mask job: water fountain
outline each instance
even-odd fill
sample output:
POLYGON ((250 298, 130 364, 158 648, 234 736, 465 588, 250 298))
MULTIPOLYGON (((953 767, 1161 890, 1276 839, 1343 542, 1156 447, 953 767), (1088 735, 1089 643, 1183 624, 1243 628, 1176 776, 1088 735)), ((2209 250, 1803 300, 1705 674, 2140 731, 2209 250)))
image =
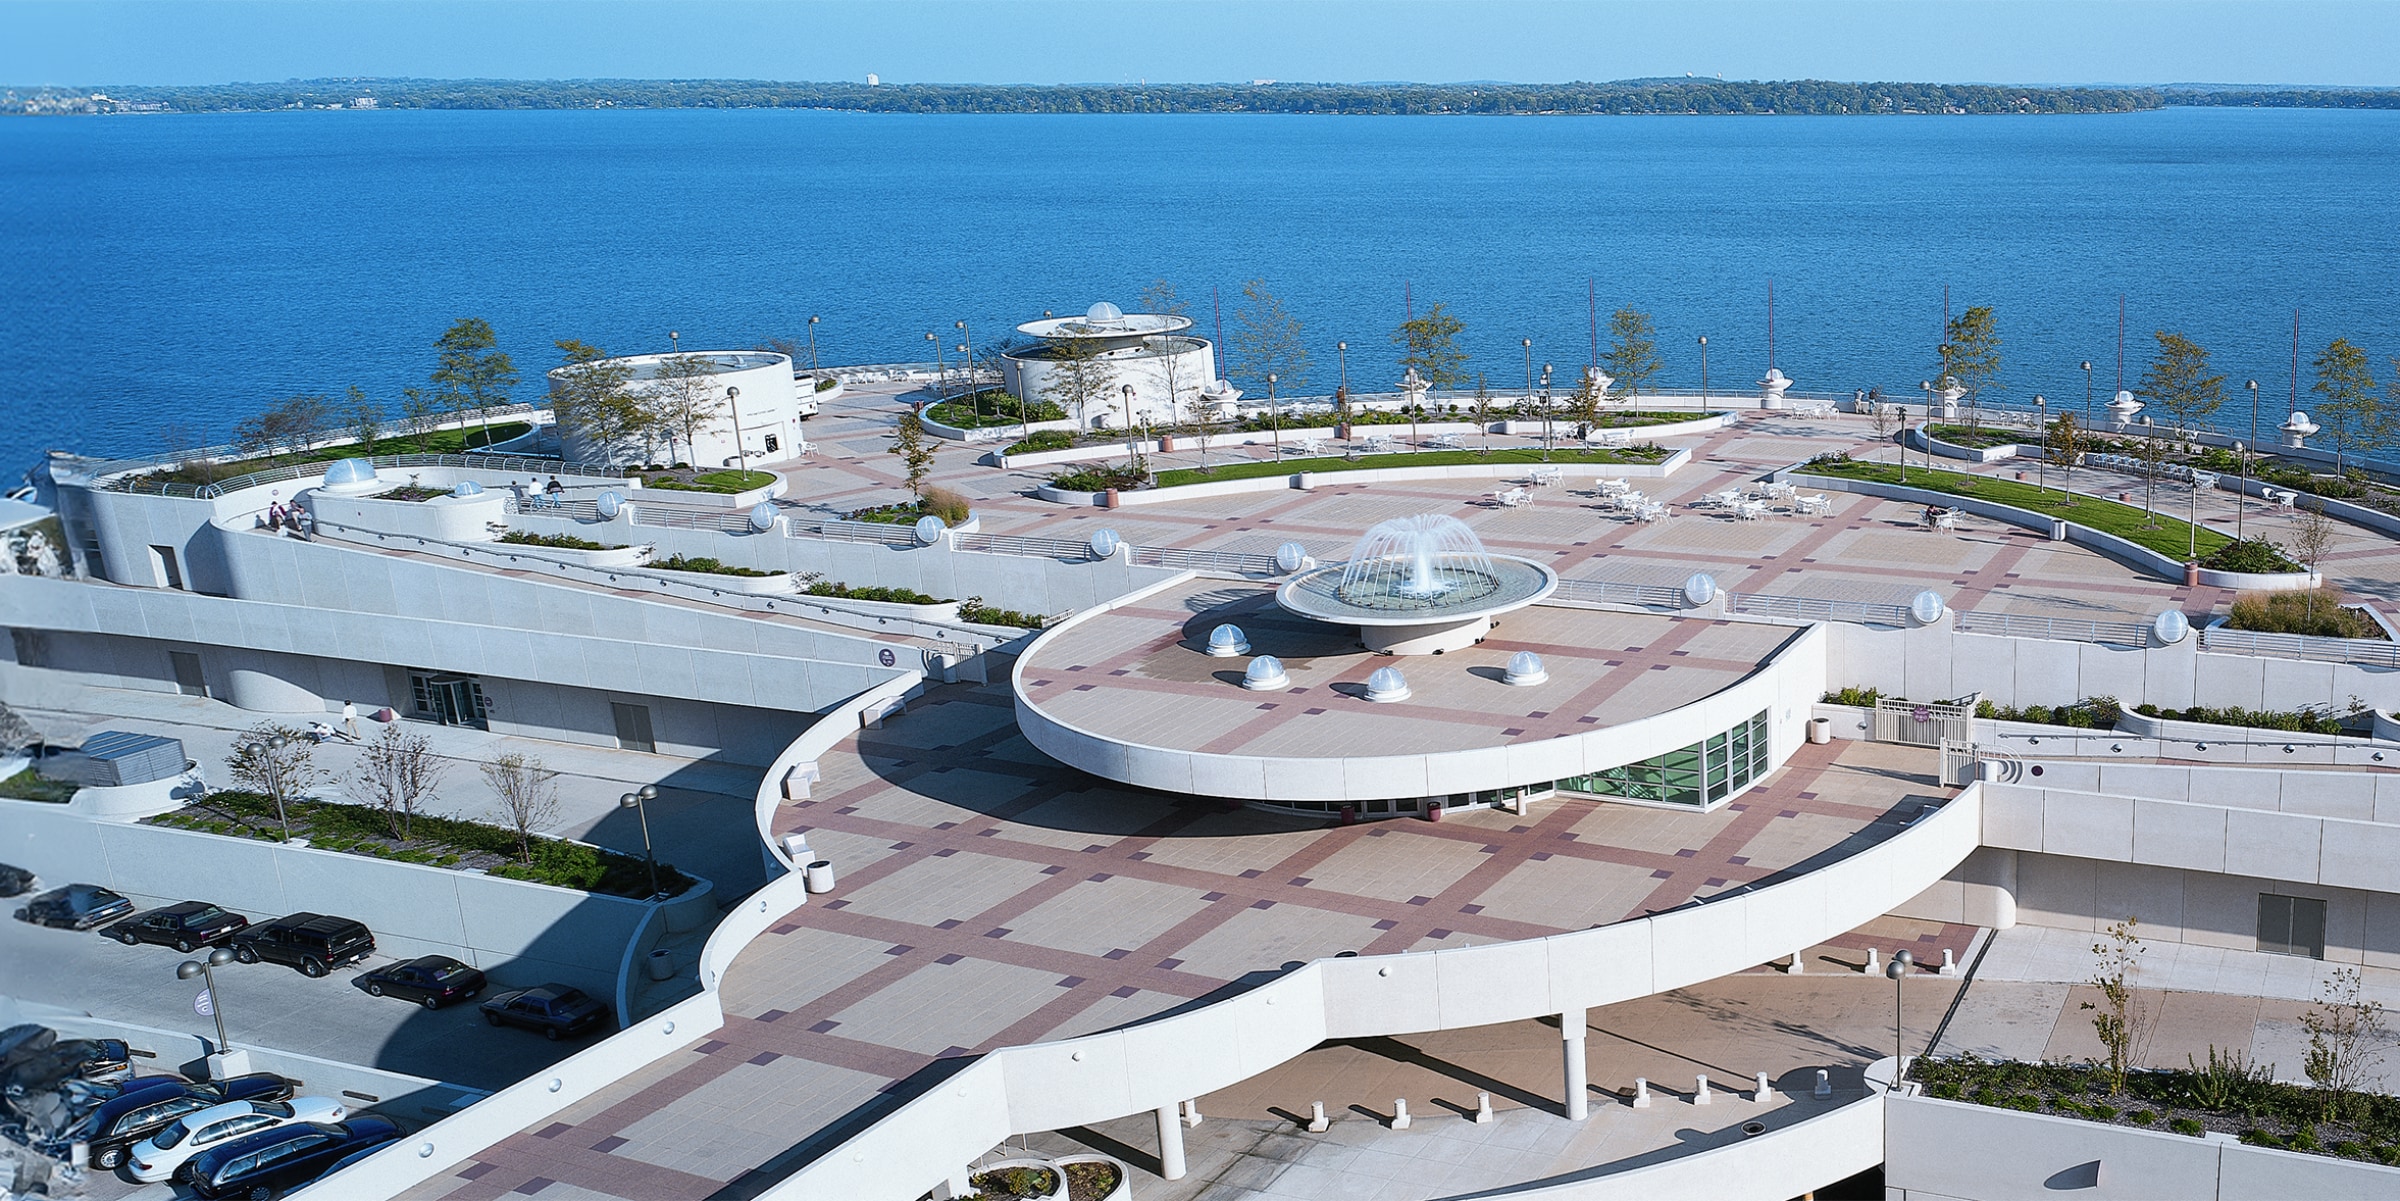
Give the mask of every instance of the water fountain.
POLYGON ((1534 603, 1554 591, 1558 578, 1549 568, 1528 560, 1490 553, 1466 524, 1448 515, 1428 514, 1380 522, 1361 536, 1346 562, 1302 572, 1279 589, 1277 601, 1285 610, 1322 622, 1357 626, 1368 649, 1394 654, 1437 654, 1481 642, 1498 614, 1534 603))

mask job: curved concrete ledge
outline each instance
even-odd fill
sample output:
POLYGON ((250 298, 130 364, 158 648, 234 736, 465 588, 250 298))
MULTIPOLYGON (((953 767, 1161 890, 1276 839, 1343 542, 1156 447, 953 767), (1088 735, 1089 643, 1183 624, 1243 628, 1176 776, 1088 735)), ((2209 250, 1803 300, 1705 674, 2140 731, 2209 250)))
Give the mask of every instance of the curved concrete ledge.
MULTIPOLYGON (((1665 478, 1689 462, 1692 452, 1687 448, 1677 449, 1656 464, 1587 463, 1564 460, 1550 464, 1515 462, 1311 471, 1308 464, 1345 462, 1343 455, 1282 461, 1293 469, 1289 473, 1118 492, 1118 507, 1171 503, 1193 498, 1348 484, 1362 484, 1451 479, 1524 479, 1535 467, 1554 466, 1572 478, 1665 478)), ((1103 504, 1103 494, 1059 490, 1044 483, 1035 489, 1036 498, 1064 504, 1083 506, 1103 504)))
MULTIPOLYGON (((905 1201, 940 1183, 949 1164, 963 1163, 1016 1133, 1083 1125, 1156 1109, 1239 1082, 1304 1053, 1326 1039, 1386 1036, 1518 1021, 1646 996, 1738 971, 1855 927, 1930 888, 1981 844, 1981 785, 1970 784, 1957 797, 1897 835, 1836 863, 1768 887, 1694 903, 1651 917, 1531 940, 1391 955, 1319 959, 1230 998, 1147 1023, 1068 1040, 1003 1048, 986 1054, 762 1194, 773 1201, 830 1198, 905 1201)), ((1857 1154, 1853 1131, 1840 1141, 1841 1154, 1857 1154)), ((1783 1146, 1799 1160, 1805 1139, 1783 1146)))
POLYGON ((616 568, 617 573, 628 577, 655 581, 662 585, 676 585, 682 588, 742 596, 788 595, 794 591, 794 581, 788 572, 775 572, 761 576, 742 576, 649 567, 616 568))
POLYGON ((1970 447, 1938 439, 1925 432, 1921 425, 1906 430, 1907 444, 1912 448, 1945 458, 1981 463, 1995 462, 2020 457, 2036 449, 2024 443, 2006 443, 1984 448, 1970 447))
POLYGON ((926 432, 934 437, 950 441, 971 442, 982 440, 1012 442, 1031 432, 1057 431, 1076 432, 1081 427, 1071 419, 1032 422, 1028 425, 1013 423, 1002 426, 989 426, 971 430, 946 424, 933 417, 930 411, 936 406, 928 405, 920 417, 926 432), (975 436, 987 430, 995 432, 985 439, 975 436))
MULTIPOLYGON (((1885 1156, 1885 1097, 1880 1090, 1872 1090, 1833 1109, 1786 1125, 1776 1120, 1780 1111, 1770 1110, 1759 1118, 1769 1127, 1764 1134, 1619 1171, 1607 1171, 1605 1165, 1576 1179, 1480 1192, 1475 1196, 1546 1201, 1621 1201, 1625 1198, 1734 1197, 1769 1199, 1801 1196, 1882 1164, 1885 1156)), ((1740 1117, 1728 1115, 1728 1125, 1739 1125, 1740 1117)))
POLYGON ((1045 641, 1180 582, 1170 579, 1079 612, 1045 631, 1021 652, 1010 676, 1020 730, 1030 743, 1055 759, 1105 779, 1178 793, 1255 801, 1341 801, 1433 796, 1539 783, 1600 771, 1690 746, 1696 732, 1725 730, 1764 710, 1770 714, 1772 761, 1780 765, 1804 738, 1803 724, 1815 699, 1825 690, 1829 637, 1821 624, 1798 630, 1763 667, 1736 683, 1697 701, 1626 723, 1550 740, 1409 755, 1293 757, 1216 754, 1116 740, 1053 717, 1027 699, 1026 676, 1045 641))
POLYGON ((895 618, 938 624, 950 624, 959 622, 960 601, 944 600, 926 604, 878 601, 847 597, 821 595, 804 592, 799 594, 812 604, 829 610, 879 618, 895 618))

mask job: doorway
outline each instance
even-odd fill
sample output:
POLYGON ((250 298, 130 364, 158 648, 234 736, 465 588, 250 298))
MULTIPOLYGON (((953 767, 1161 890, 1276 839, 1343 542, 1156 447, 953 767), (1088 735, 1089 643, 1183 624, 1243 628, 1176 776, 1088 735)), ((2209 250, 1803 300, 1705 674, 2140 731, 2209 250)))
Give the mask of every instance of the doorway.
POLYGON ((448 726, 465 726, 487 730, 487 708, 477 680, 471 676, 410 672, 414 716, 448 726))
POLYGON ((654 754, 656 750, 650 711, 647 706, 617 702, 611 703, 619 748, 654 754))
POLYGON ((2325 900, 2269 894, 2259 894, 2258 949, 2264 952, 2323 960, 2324 956, 2326 905, 2325 900))
POLYGON ((199 656, 196 652, 170 651, 169 656, 177 689, 180 694, 204 698, 208 696, 203 667, 199 656))

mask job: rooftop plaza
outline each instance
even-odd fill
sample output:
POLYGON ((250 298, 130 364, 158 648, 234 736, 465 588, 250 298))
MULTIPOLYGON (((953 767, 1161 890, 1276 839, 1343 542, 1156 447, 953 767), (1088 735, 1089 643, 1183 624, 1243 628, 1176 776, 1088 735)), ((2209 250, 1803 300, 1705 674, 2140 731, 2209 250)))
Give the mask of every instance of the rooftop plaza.
MULTIPOLYGON (((623 1029, 411 1134, 329 1186, 344 1196, 909 1198, 972 1195, 984 1168, 1105 1162, 1131 1196, 1159 1197, 1797 1195, 1877 1170, 1886 1186, 1968 1197, 2013 1195, 2097 1157, 2243 1197, 2302 1177, 2368 1193, 2400 1179, 2378 1156, 2208 1140, 2037 1101, 2034 1114, 1892 1083, 1898 1057, 1974 1051, 2029 1060, 2094 1052, 2074 947, 2132 916, 2161 968, 2130 994, 2162 1018, 2143 1062, 2175 1067, 2222 1039, 2302 1073, 2286 1028, 2337 966, 2400 1000, 2400 788, 2393 642, 2252 632, 2218 625, 2238 595, 2307 587, 2312 574, 2191 568, 2154 545, 2025 509, 1806 470, 1820 455, 1886 462, 2060 490, 2059 470, 2021 455, 1975 462, 1876 435, 1869 415, 1774 384, 1757 397, 1660 398, 1659 455, 1580 454, 1572 430, 1431 431, 1371 448, 1333 432, 1226 433, 1142 450, 1150 474, 1295 459, 1201 484, 1088 495, 1049 478, 1124 448, 1031 464, 994 442, 939 442, 927 482, 965 497, 972 518, 912 525, 851 518, 909 500, 891 438, 918 385, 855 375, 832 393, 770 488, 716 499, 577 472, 550 492, 539 469, 493 460, 346 468, 187 498, 112 487, 130 469, 63 458, 50 465, 70 558, 56 578, 16 577, 5 699, 38 716, 145 691, 184 691, 178 714, 305 713, 373 702, 436 724, 457 756, 544 744, 741 794, 766 873, 603 938, 623 1029), (2193 708, 2311 714, 2312 728, 2227 724, 2193 708), (2050 716, 2096 696, 2128 711, 2097 727, 2050 716), (295 529, 258 520, 287 496, 315 520, 295 529), (403 475, 431 501, 374 494, 403 475)), ((2192 475, 2161 484, 2097 457, 2074 471, 2076 493, 2295 546, 2306 511, 2192 475)), ((2314 566, 2343 602, 2377 606, 2400 580, 2393 529, 2345 510, 2314 566)), ((22 814, 39 850, 120 815, 22 814)), ((115 886, 165 897, 176 885, 128 852, 115 886)), ((500 979, 532 946, 479 948, 500 979)))

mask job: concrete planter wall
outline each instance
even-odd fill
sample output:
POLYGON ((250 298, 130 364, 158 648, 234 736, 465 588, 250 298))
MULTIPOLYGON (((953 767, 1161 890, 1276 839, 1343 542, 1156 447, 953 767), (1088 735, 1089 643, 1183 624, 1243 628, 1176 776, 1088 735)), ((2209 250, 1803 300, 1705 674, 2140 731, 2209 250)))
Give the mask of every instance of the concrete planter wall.
POLYGON ((489 525, 503 520, 505 492, 489 490, 467 497, 444 495, 421 501, 385 500, 369 496, 338 496, 313 488, 297 499, 315 520, 334 527, 437 539, 450 542, 489 541, 489 525))
POLYGON ((856 598, 808 594, 802 594, 810 603, 830 609, 881 618, 894 618, 934 623, 954 623, 959 621, 960 602, 956 600, 937 601, 931 604, 917 604, 868 600, 856 598))
MULTIPOLYGON (((1285 460, 1292 473, 1119 492, 1119 507, 1169 503, 1192 498, 1332 486, 1440 479, 1524 479, 1539 463, 1512 462, 1324 471, 1307 471, 1308 459, 1285 460)), ((1567 478, 1665 478, 1689 462, 1691 455, 1689 448, 1675 450, 1657 464, 1602 464, 1562 461, 1551 465, 1560 468, 1567 478)), ((1062 504, 1085 506, 1103 504, 1103 494, 1066 491, 1043 485, 1036 488, 1036 497, 1062 504)))
MULTIPOLYGON (((2301 492, 2304 502, 2313 508, 2321 506, 2326 516, 2374 530, 2395 537, 2400 537, 2400 517, 2367 506, 2301 492)), ((2219 473, 2219 488, 2261 498, 2269 487, 2281 490, 2279 486, 2265 483, 2254 476, 2246 480, 2236 473, 2219 473)))
POLYGON ((633 482, 634 478, 629 476, 622 486, 609 489, 618 492, 625 501, 638 505, 651 504, 674 507, 720 509, 731 511, 742 511, 783 495, 788 491, 788 482, 778 477, 770 484, 734 493, 647 488, 633 482))
POLYGON ((1118 1173, 1119 1184, 1097 1201, 1131 1201, 1130 1167, 1122 1161, 1109 1156, 1095 1153, 1084 1153, 1059 1156, 1048 1160, 1047 1163, 1062 1170, 1069 1165, 1087 1163, 1099 1163, 1111 1165, 1118 1173))
MULTIPOLYGON (((2227 743, 2236 741, 2315 746, 2358 746, 2363 740, 2355 736, 2241 727, 2152 717, 2140 714, 2128 708, 2116 723, 2115 731, 2136 737, 2176 741, 2227 743)), ((2400 754, 2400 742, 2380 749, 2400 754)))
POLYGON ((1980 463, 1988 463, 2016 458, 2032 449, 2020 443, 2006 443, 1984 448, 1968 447, 1934 438, 1919 427, 1911 427, 1907 432, 1909 447, 1942 457, 1980 463))
POLYGON ((1035 421, 1028 424, 1011 423, 1003 426, 991 426, 970 430, 945 424, 932 417, 930 404, 920 418, 927 433, 944 440, 965 442, 988 441, 1013 442, 1027 433, 1055 430, 1073 432, 1080 428, 1074 420, 1035 421))
POLYGON ((764 576, 739 576, 705 572, 647 568, 624 568, 621 573, 626 577, 649 580, 660 586, 679 591, 688 589, 743 596, 788 595, 795 589, 790 574, 779 572, 764 576))
MULTIPOLYGON (((1127 444, 1121 440, 1113 444, 1079 447, 1006 456, 996 451, 984 457, 987 463, 1006 469, 1015 469, 1078 462, 1104 461, 1127 454, 1127 444)), ((1160 453, 1161 445, 1158 440, 1136 440, 1133 444, 1134 452, 1145 455, 1160 453)))

